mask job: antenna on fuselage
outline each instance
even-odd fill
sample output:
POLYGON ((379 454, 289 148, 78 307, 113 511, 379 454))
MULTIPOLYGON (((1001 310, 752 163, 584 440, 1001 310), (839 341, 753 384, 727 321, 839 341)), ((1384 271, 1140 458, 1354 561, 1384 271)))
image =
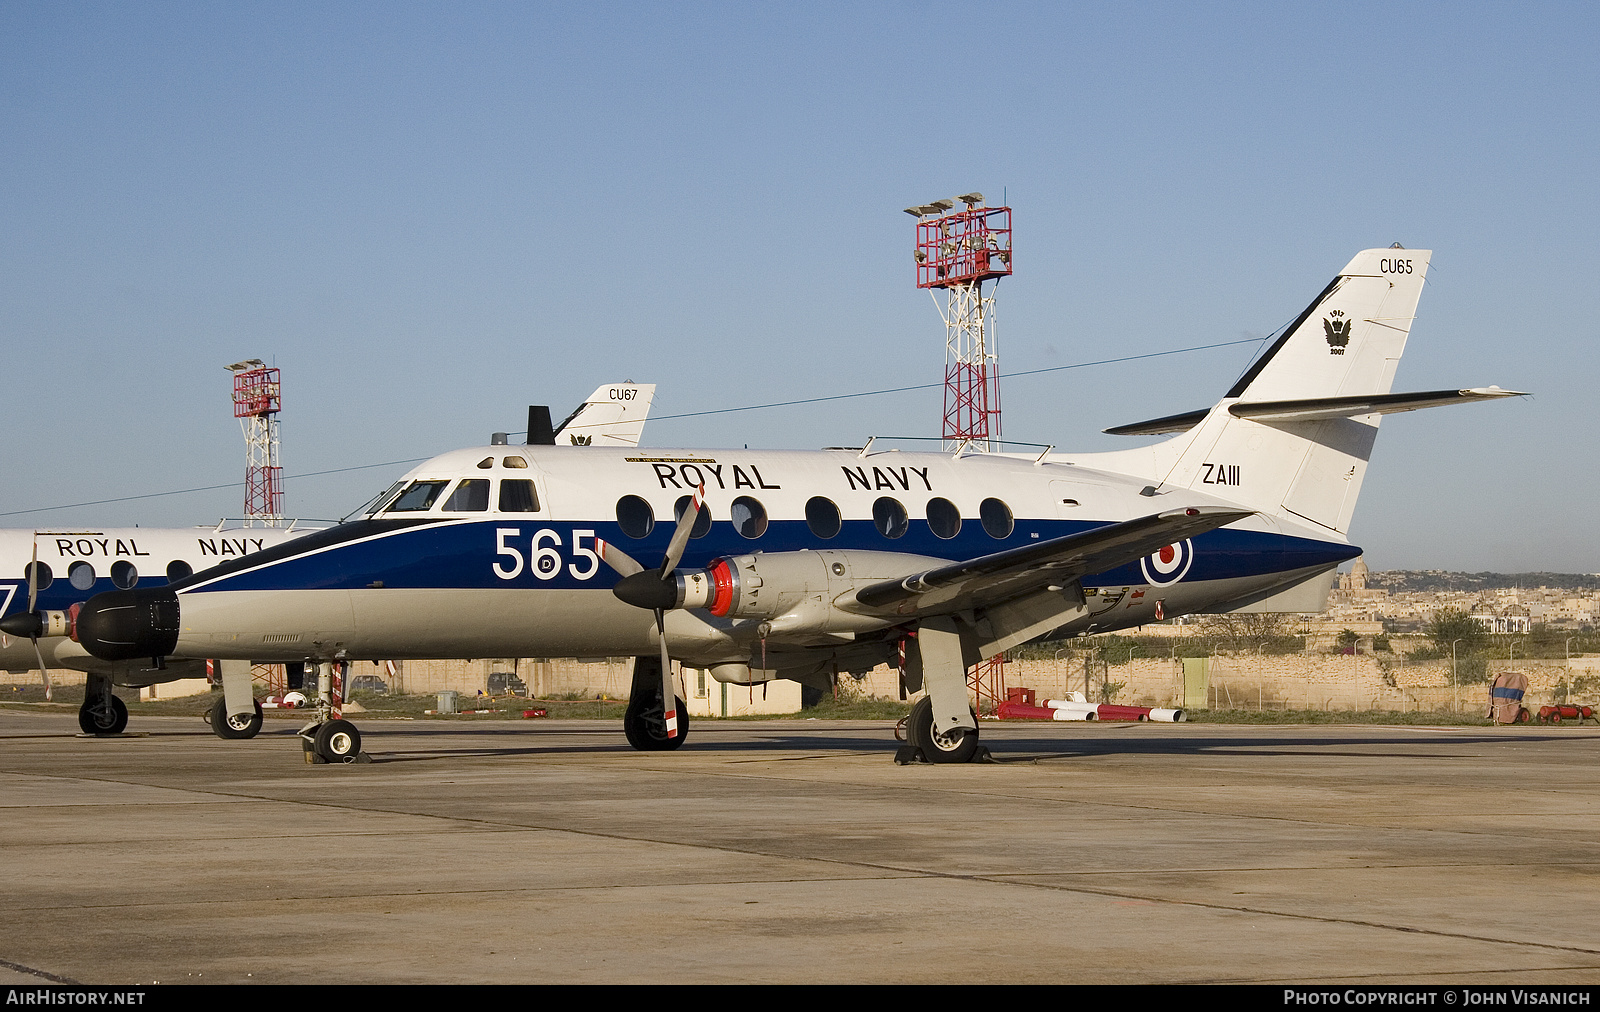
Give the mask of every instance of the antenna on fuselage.
POLYGON ((526 445, 555 445, 555 434, 553 429, 549 407, 544 405, 530 405, 528 409, 528 423, 526 445))

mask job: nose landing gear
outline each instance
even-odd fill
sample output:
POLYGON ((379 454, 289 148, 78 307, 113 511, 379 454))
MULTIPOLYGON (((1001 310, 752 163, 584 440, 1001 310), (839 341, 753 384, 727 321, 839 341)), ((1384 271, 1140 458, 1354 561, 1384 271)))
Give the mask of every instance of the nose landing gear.
POLYGON ((344 679, 347 668, 345 662, 321 662, 316 664, 318 695, 313 719, 299 731, 307 764, 330 764, 371 763, 371 756, 361 751, 361 734, 354 724, 342 718, 344 679))

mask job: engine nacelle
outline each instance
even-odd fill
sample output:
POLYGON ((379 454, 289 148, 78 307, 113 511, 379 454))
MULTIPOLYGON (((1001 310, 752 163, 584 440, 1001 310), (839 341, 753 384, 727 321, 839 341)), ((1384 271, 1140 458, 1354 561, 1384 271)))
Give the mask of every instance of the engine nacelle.
POLYGON ((862 586, 907 576, 946 561, 891 553, 810 550, 733 556, 714 560, 705 570, 681 572, 676 576, 677 607, 705 610, 720 618, 764 620, 777 632, 849 633, 881 628, 886 624, 882 617, 858 614, 838 606, 854 600, 854 592, 862 586))
POLYGON ((165 588, 147 590, 112 591, 96 595, 76 608, 71 635, 91 655, 102 660, 113 661, 166 657, 176 648, 179 632, 179 602, 175 593, 165 588))

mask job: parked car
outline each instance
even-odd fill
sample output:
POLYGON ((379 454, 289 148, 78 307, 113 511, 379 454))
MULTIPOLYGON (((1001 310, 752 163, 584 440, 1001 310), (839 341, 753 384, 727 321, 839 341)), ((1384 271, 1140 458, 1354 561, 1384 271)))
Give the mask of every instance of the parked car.
POLYGON ((513 672, 495 672, 488 675, 487 691, 490 696, 509 695, 527 696, 527 685, 513 672))
POLYGON ((349 684, 349 691, 353 692, 360 691, 367 691, 382 694, 388 691, 386 682, 377 675, 363 674, 352 677, 349 684))

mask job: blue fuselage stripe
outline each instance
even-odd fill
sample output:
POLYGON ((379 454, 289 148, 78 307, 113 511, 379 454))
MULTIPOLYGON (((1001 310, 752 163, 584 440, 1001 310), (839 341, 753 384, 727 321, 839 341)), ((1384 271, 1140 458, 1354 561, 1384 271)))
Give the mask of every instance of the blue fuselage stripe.
MULTIPOLYGON (((566 590, 608 588, 616 582, 615 574, 591 554, 597 537, 617 545, 647 567, 657 564, 665 552, 673 525, 659 523, 645 539, 628 538, 615 521, 554 521, 501 517, 475 523, 446 522, 405 528, 360 541, 340 543, 311 554, 295 554, 260 568, 212 580, 198 573, 188 593, 306 589, 358 589, 380 583, 386 588, 452 589, 537 588, 566 590)), ((1018 519, 1014 532, 1006 539, 992 539, 977 522, 967 522, 953 540, 936 538, 923 521, 913 521, 907 534, 895 540, 880 535, 871 520, 846 521, 838 536, 824 540, 812 534, 804 520, 772 521, 760 539, 742 538, 729 522, 715 522, 706 537, 690 541, 679 567, 702 568, 718 557, 805 549, 895 552, 959 561, 1104 526, 1092 521, 1018 519)), ((1267 575, 1336 565, 1361 553, 1348 544, 1259 532, 1223 529, 1194 538, 1194 559, 1181 579, 1187 583, 1267 575)), ((1085 585, 1144 585, 1152 583, 1137 562, 1086 578, 1085 585)))

